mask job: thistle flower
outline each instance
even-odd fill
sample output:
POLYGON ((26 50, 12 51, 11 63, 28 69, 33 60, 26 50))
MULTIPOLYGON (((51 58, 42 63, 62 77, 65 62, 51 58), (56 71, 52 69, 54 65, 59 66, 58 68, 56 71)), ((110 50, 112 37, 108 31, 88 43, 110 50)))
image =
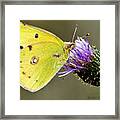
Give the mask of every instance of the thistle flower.
POLYGON ((65 71, 63 72, 59 72, 60 76, 64 76, 70 73, 75 73, 85 82, 95 86, 100 86, 100 67, 99 69, 100 63, 100 58, 99 49, 98 51, 95 47, 91 47, 87 39, 87 36, 86 38, 78 37, 77 38, 75 41, 75 46, 70 52, 69 57, 67 61, 63 67, 65 71))

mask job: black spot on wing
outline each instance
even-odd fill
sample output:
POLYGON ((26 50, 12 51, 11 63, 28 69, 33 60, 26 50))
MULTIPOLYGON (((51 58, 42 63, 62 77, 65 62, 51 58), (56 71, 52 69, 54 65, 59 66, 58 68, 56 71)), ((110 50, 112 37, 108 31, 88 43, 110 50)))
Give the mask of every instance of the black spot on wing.
POLYGON ((29 49, 30 52, 32 50, 32 46, 30 45, 27 46, 29 49))
POLYGON ((59 58, 60 56, 60 54, 56 53, 52 55, 54 56, 53 57, 59 58))
POLYGON ((38 82, 38 80, 35 81, 38 82))
POLYGON ((20 46, 20 49, 23 49, 23 46, 20 46))
POLYGON ((21 73, 25 75, 25 72, 24 71, 21 73))
POLYGON ((28 76, 28 78, 31 78, 31 76, 28 76))
POLYGON ((35 37, 36 38, 38 38, 38 34, 36 32, 35 37))
POLYGON ((30 64, 34 65, 38 63, 39 59, 39 57, 35 56, 33 56, 30 61, 30 64))

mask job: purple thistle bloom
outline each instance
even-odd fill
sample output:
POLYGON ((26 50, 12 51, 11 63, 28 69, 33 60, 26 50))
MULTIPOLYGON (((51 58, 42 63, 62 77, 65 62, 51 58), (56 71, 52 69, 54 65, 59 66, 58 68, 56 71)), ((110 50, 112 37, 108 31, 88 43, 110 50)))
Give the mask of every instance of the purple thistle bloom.
POLYGON ((93 49, 88 42, 87 37, 85 41, 82 37, 77 37, 77 39, 75 41, 75 47, 71 49, 73 50, 70 51, 69 57, 67 61, 63 67, 65 70, 64 72, 60 72, 57 74, 60 74, 60 78, 62 76, 64 76, 68 74, 73 72, 80 71, 82 69, 87 69, 86 66, 87 64, 91 62, 94 55, 93 50, 93 49))

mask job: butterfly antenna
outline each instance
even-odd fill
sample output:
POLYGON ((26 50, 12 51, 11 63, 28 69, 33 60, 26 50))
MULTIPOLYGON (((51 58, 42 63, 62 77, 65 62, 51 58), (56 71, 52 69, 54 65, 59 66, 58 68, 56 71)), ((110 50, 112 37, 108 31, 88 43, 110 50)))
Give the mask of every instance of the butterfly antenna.
POLYGON ((84 37, 84 39, 89 37, 90 35, 90 33, 86 33, 88 34, 82 36, 83 39, 84 37))
POLYGON ((78 27, 77 23, 75 28, 74 31, 71 42, 72 42, 73 44, 74 40, 78 27))

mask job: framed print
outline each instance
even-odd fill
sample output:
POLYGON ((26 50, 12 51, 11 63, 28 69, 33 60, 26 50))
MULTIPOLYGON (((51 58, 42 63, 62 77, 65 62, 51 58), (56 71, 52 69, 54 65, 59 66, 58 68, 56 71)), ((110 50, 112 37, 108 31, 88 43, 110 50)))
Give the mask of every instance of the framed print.
MULTIPOLYGON (((89 42, 93 42, 90 44, 96 44, 97 50, 100 51, 99 48, 100 43, 99 41, 100 25, 100 21, 98 20, 23 20, 25 21, 20 21, 21 23, 21 28, 20 28, 23 33, 21 32, 21 53, 20 59, 21 63, 20 68, 21 73, 20 74, 21 79, 20 98, 22 100, 91 100, 99 100, 100 98, 100 88, 99 75, 100 77, 99 70, 99 58, 98 56, 98 60, 95 60, 97 66, 93 65, 95 67, 92 67, 88 68, 93 70, 83 70, 87 72, 84 74, 97 74, 95 75, 85 75, 85 78, 81 81, 77 75, 75 76, 74 72, 79 75, 83 75, 83 73, 80 74, 78 71, 81 64, 75 63, 75 61, 74 61, 68 65, 68 66, 73 65, 77 66, 78 70, 72 71, 72 70, 76 69, 72 66, 69 68, 71 71, 71 75, 68 69, 64 69, 64 68, 68 63, 65 64, 61 69, 50 81, 50 83, 45 86, 40 84, 33 88, 24 84, 23 77, 26 77, 27 72, 24 68, 24 61, 27 65, 27 60, 25 56, 23 56, 24 52, 24 44, 22 44, 22 39, 25 39, 23 35, 22 34, 24 33, 25 34, 25 28, 33 28, 33 26, 37 26, 37 24, 46 30, 53 33, 58 36, 62 36, 59 38, 63 38, 62 41, 69 43, 70 40, 71 42, 72 36, 73 33, 77 23, 78 28, 77 33, 78 34, 79 30, 82 35, 83 36, 89 33, 86 32, 88 31, 93 34, 95 34, 94 37, 97 37, 96 41, 91 39, 95 39, 96 38, 88 37, 86 38, 92 40, 89 42), (92 78, 96 80, 92 81, 88 78, 86 77, 93 77, 95 78, 92 78), (58 33, 59 30, 64 31, 63 34, 58 34, 59 32, 58 33), (64 74, 60 74, 63 70, 63 73, 66 71, 66 73, 64 74), (86 30, 82 32, 83 27, 86 30), (71 37, 66 38, 64 37, 70 36, 71 36, 71 37), (59 27, 61 26, 65 26, 63 28, 59 27), (79 26, 80 26, 82 27, 80 29, 79 26), (41 90, 40 86, 41 87, 43 88, 41 90), (64 28, 68 28, 68 30, 66 29, 64 28), (96 31, 96 33, 94 32, 92 31, 96 31), (70 82, 69 80, 71 80, 71 84, 70 82), (84 93, 82 92, 84 89, 84 93), (52 82, 55 81, 57 82, 52 82), (83 82, 82 84, 80 83, 83 82)), ((47 70, 48 68, 51 74, 52 70, 56 68, 57 64, 54 65, 53 68, 50 66, 52 69, 50 70, 48 66, 51 62, 49 59, 49 63, 45 62, 47 65, 47 69, 44 65, 44 60, 43 61, 41 65, 42 66, 46 69, 44 74, 44 71, 39 69, 41 71, 43 71, 42 74, 47 77, 48 72, 47 70)), ((47 53, 43 53, 47 55, 49 51, 54 48, 53 47, 50 42, 49 44, 49 33, 48 36, 48 41, 47 39, 47 35, 45 35, 46 43, 43 43, 49 46, 50 50, 46 50, 49 48, 45 48, 47 53)), ((58 56, 56 56, 59 63, 59 61, 59 54, 62 54, 59 50, 58 53, 55 52, 58 56)), ((29 49, 31 53, 33 49, 32 44, 31 45, 27 45, 31 49, 29 49)), ((33 72, 32 75, 30 75, 25 79, 32 79, 33 72)), ((91 56, 91 50, 90 48, 87 52, 89 53, 89 56, 91 56)), ((35 34, 40 34, 42 38, 42 33, 37 32, 34 28, 36 32, 35 34)), ((65 56, 61 56, 60 60, 62 60, 65 56)), ((90 62, 89 57, 86 62, 90 62)), ((41 58, 41 60, 45 59, 47 62, 46 58, 41 58)), ((55 50, 56 52, 57 46, 55 46, 55 50)), ((34 41, 32 41, 36 44, 39 44, 34 41)), ((41 51, 45 49, 40 48, 41 51)), ((39 78, 37 82, 41 81, 39 78)), ((52 38, 54 36, 51 36, 51 40, 52 38)), ((96 54, 99 56, 98 52, 96 54)), ((30 63, 29 65, 34 65, 30 63)), ((32 67, 37 67, 35 66, 30 66, 32 67)), ((35 68, 35 73, 37 72, 35 68)), ((33 30, 33 34, 34 36, 34 31, 33 30)), ((53 54, 55 56, 53 51, 52 55, 53 54)), ((85 50, 88 48, 87 46, 85 50)), ((40 59, 40 55, 38 55, 40 59)), ((40 77, 41 76, 42 77, 39 72, 40 77)), ((75 50, 71 51, 74 52, 74 51, 75 50)), ((92 66, 92 65, 93 64, 89 65, 92 66)), ((27 30, 26 33, 27 35, 27 30)), ((59 65, 58 68, 59 70, 59 65)), ((30 70, 29 73, 30 74, 30 70)))
POLYGON ((1 16, 1 80, 1 118, 16 119, 59 119, 57 118, 66 119, 64 118, 73 119, 95 119, 99 118, 104 119, 119 119, 119 99, 118 95, 119 81, 119 67, 118 69, 119 62, 118 58, 119 54, 119 1, 52 1, 11 1, 3 1, 1 4, 2 9, 1 16))

